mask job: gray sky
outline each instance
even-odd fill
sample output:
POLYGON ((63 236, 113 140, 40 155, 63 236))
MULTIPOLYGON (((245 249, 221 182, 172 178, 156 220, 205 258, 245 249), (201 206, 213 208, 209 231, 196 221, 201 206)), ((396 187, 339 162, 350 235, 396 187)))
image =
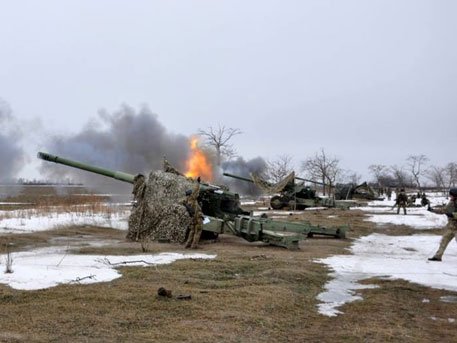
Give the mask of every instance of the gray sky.
MULTIPOLYGON (((243 134, 234 138, 233 142, 239 154, 247 159, 259 156, 272 159, 282 154, 291 155, 297 164, 322 148, 330 155, 340 158, 341 166, 367 176, 369 164, 402 165, 409 154, 426 154, 437 166, 456 161, 457 93, 457 1, 386 0, 378 1, 315 0, 203 1, 100 1, 0 1, 0 98, 10 105, 12 116, 27 130, 22 142, 31 154, 41 148, 42 136, 79 132, 102 108, 114 113, 123 103, 138 109, 145 103, 170 133, 189 135, 200 129, 220 124, 241 129, 243 134)), ((22 170, 25 176, 33 175, 35 169, 33 156, 30 165, 22 170)))

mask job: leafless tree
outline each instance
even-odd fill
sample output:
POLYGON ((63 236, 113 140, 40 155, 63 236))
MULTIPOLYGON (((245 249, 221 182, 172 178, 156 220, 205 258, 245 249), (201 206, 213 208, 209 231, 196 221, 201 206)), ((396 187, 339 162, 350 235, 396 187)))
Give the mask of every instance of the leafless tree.
POLYGON ((342 172, 338 165, 340 161, 336 158, 327 156, 323 148, 318 152, 316 153, 314 157, 309 158, 302 162, 302 171, 306 173, 309 178, 316 181, 319 180, 323 185, 323 193, 325 196, 326 185, 328 186, 330 195, 330 190, 335 183, 337 176, 342 172))
POLYGON ((228 128, 224 126, 218 125, 218 128, 214 128, 210 126, 207 130, 199 129, 198 132, 199 135, 205 138, 205 143, 209 146, 213 147, 216 153, 217 165, 220 166, 222 161, 223 156, 230 158, 235 157, 236 153, 232 145, 229 141, 236 135, 243 133, 239 129, 235 128, 228 128))
POLYGON ((434 185, 445 190, 447 182, 446 169, 441 167, 433 166, 431 166, 428 170, 426 174, 426 177, 434 183, 434 185))
POLYGON ((387 166, 380 164, 373 164, 368 167, 368 168, 370 172, 374 177, 375 181, 377 182, 378 188, 385 186, 383 183, 383 179, 385 179, 387 174, 388 174, 388 170, 387 166))
POLYGON ((422 176, 424 172, 424 166, 427 162, 429 160, 425 155, 421 154, 422 155, 411 155, 407 158, 409 169, 418 188, 420 189, 421 187, 420 180, 420 176, 422 176))
POLYGON ((457 163, 453 162, 449 163, 448 163, 444 169, 448 178, 448 188, 453 187, 455 187, 457 183, 457 163))
POLYGON ((276 183, 283 179, 293 171, 292 162, 292 157, 288 155, 281 155, 276 159, 271 161, 267 161, 267 168, 265 172, 265 176, 270 182, 276 183))
POLYGON ((359 185, 361 183, 362 175, 350 170, 349 170, 344 174, 346 174, 345 178, 349 181, 348 182, 355 185, 359 185))
POLYGON ((403 187, 408 184, 409 184, 409 179, 407 174, 401 166, 394 165, 390 167, 392 174, 392 175, 398 186, 403 187))

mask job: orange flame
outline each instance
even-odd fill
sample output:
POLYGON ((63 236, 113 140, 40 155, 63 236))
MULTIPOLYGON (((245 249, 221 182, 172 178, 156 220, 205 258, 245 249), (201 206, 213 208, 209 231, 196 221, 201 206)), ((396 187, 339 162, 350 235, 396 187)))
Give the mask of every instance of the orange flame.
POLYGON ((209 182, 213 180, 213 176, 212 167, 207 157, 204 153, 198 146, 198 137, 192 137, 190 141, 191 155, 186 162, 186 169, 185 176, 188 177, 196 178, 200 176, 202 180, 209 181, 209 182))

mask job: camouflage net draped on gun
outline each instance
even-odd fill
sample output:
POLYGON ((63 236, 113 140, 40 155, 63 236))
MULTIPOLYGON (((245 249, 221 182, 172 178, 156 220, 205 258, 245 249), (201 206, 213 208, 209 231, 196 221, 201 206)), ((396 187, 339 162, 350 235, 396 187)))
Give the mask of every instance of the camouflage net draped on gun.
POLYGON ((295 176, 295 172, 291 172, 291 173, 279 182, 275 184, 272 184, 264 180, 258 175, 254 173, 251 173, 252 180, 254 181, 255 185, 261 189, 263 191, 269 194, 272 194, 279 193, 284 190, 285 187, 289 184, 294 183, 295 176))
POLYGON ((182 204, 185 194, 185 190, 193 188, 193 184, 184 177, 160 171, 151 172, 147 180, 139 178, 134 186, 135 207, 133 209, 129 219, 129 227, 127 238, 136 241, 147 239, 154 240, 166 240, 172 242, 184 242, 186 234, 186 229, 190 222, 190 217, 186 209, 182 204))

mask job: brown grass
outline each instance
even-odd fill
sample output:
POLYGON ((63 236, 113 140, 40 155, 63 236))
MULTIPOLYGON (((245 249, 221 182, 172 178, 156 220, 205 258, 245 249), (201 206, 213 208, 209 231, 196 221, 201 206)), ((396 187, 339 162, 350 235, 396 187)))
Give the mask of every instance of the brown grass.
MULTIPOLYGON (((447 318, 457 319, 457 304, 440 302, 439 297, 453 293, 420 286, 402 281, 370 280, 366 282, 378 284, 381 288, 362 290, 364 300, 347 304, 339 309, 345 313, 336 317, 328 317, 318 314, 316 297, 328 279, 328 269, 312 261, 317 258, 346 253, 352 239, 376 231, 394 234, 408 234, 412 229, 391 226, 380 229, 365 221, 362 212, 331 209, 291 216, 291 220, 306 220, 328 226, 350 224, 351 229, 346 240, 320 238, 301 241, 299 251, 290 251, 257 243, 249 243, 237 237, 222 235, 217 243, 205 243, 198 252, 218 255, 215 260, 181 260, 169 265, 153 267, 121 267, 122 277, 111 282, 88 285, 65 285, 38 291, 21 291, 0 285, 0 341, 15 342, 124 342, 128 341, 147 342, 436 342, 457 342, 456 322, 452 323, 447 318), (172 290, 173 297, 163 299, 156 296, 159 286, 172 290), (192 300, 176 300, 178 294, 191 294, 192 300)), ((141 244, 124 241, 124 232, 92 227, 75 227, 58 230, 22 235, 0 236, 0 242, 13 241, 17 250, 49 244, 56 237, 72 238, 113 239, 119 243, 99 248, 87 247, 80 249, 80 253, 115 254, 141 254, 141 244)), ((178 245, 151 243, 148 247, 151 253, 166 251, 188 252, 178 245)))

